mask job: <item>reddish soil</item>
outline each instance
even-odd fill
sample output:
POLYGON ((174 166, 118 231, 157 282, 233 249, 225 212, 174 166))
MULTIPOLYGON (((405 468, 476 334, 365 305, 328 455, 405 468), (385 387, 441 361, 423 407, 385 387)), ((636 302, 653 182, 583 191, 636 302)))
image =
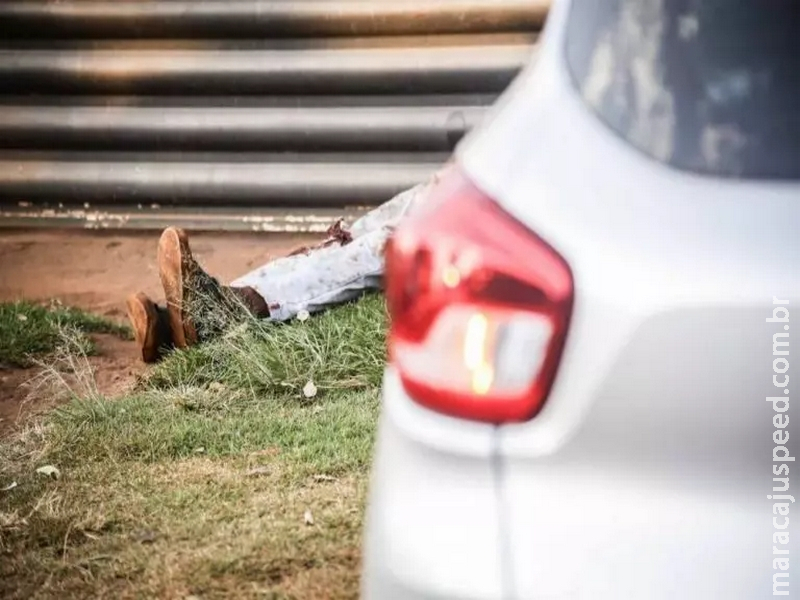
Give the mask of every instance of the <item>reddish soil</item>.
MULTIPOLYGON (((93 371, 98 389, 104 394, 113 396, 125 391, 143 369, 144 365, 136 360, 132 342, 126 341, 112 335, 93 335, 99 354, 88 358, 93 371)), ((37 368, 17 369, 0 367, 0 436, 11 428, 21 417, 50 408, 57 403, 57 399, 43 392, 33 390, 29 384, 37 373, 37 368)))
MULTIPOLYGON (((128 294, 141 290, 160 302, 162 298, 156 264, 157 235, 152 234, 70 231, 0 232, 0 302, 24 299, 43 302, 59 298, 65 305, 76 306, 120 322, 125 320, 125 299, 128 294)), ((209 272, 224 281, 228 281, 273 258, 284 255, 296 247, 318 240, 318 236, 280 234, 223 234, 197 233, 190 236, 194 254, 209 272)), ((123 391, 144 368, 137 358, 135 344, 109 336, 97 336, 99 355, 91 359, 100 392, 110 395, 123 391)), ((38 398, 27 400, 28 390, 24 385, 33 375, 33 370, 0 368, 0 435, 22 415, 47 407, 47 400, 38 398)))

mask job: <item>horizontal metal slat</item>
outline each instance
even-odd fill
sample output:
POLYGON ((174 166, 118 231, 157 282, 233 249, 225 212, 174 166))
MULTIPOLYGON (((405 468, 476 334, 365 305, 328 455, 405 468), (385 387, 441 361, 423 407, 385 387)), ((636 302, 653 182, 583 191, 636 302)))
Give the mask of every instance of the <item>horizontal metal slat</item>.
POLYGON ((133 230, 161 230, 169 225, 194 230, 216 231, 311 232, 325 232, 333 223, 342 218, 353 220, 364 213, 370 207, 288 207, 205 207, 201 210, 191 207, 167 207, 146 205, 89 207, 64 205, 52 207, 44 203, 23 202, 19 205, 0 205, 0 229, 35 228, 79 228, 97 230, 126 229, 133 230))
POLYGON ((145 162, 166 163, 210 163, 221 162, 225 163, 280 164, 306 163, 321 164, 343 164, 348 163, 369 164, 373 163, 382 164, 425 162, 436 162, 449 154, 440 152, 327 152, 265 152, 163 151, 120 151, 110 152, 101 150, 79 151, 23 150, 1 150, 0 155, 0 162, 11 161, 19 161, 28 163, 47 162, 84 163, 88 162, 107 163, 141 163, 145 162))
POLYGON ((417 107, 449 107, 456 106, 489 107, 497 100, 498 93, 447 94, 353 95, 314 95, 310 96, 296 95, 261 96, 257 95, 195 96, 97 95, 0 95, 0 107, 9 106, 53 107, 62 108, 76 107, 185 108, 239 108, 310 109, 348 107, 352 108, 417 107))
POLYGON ((37 106, 0 104, 0 148, 95 149, 128 150, 306 150, 393 150, 450 151, 461 137, 479 121, 485 109, 472 106, 296 107, 265 107, 87 106, 37 106))
POLYGON ((381 156, 372 156, 363 161, 356 155, 344 155, 339 162, 332 156, 299 155, 295 158, 284 156, 273 162, 262 160, 247 162, 248 156, 233 156, 234 162, 226 162, 224 154, 201 162, 193 155, 176 154, 170 162, 148 152, 136 161, 129 155, 116 155, 100 158, 39 153, 17 157, 7 155, 0 156, 0 200, 4 203, 56 200, 63 203, 138 204, 191 204, 198 207, 210 203, 240 205, 268 204, 272 206, 342 206, 380 203, 398 192, 424 180, 434 173, 447 156, 409 155, 407 160, 393 154, 383 161, 381 156))
POLYGON ((378 35, 392 34, 503 31, 520 31, 540 28, 549 9, 550 0, 361 0, 143 0, 135 1, 89 0, 7 0, 0 4, 0 37, 7 37, 161 38, 167 37, 274 37, 378 35))
POLYGON ((159 49, 127 49, 124 45, 117 49, 0 49, 0 93, 213 94, 308 94, 397 93, 406 94, 499 92, 507 86, 533 52, 530 45, 521 43, 505 44, 500 36, 496 43, 422 47, 350 47, 273 50, 212 50, 166 47, 159 49))
POLYGON ((97 51, 159 51, 163 50, 219 52, 235 50, 259 51, 266 50, 284 51, 313 50, 357 50, 456 47, 511 45, 522 45, 534 42, 538 38, 539 32, 503 32, 495 33, 354 37, 274 38, 229 38, 183 39, 179 38, 155 39, 0 39, 0 48, 11 50, 97 51))

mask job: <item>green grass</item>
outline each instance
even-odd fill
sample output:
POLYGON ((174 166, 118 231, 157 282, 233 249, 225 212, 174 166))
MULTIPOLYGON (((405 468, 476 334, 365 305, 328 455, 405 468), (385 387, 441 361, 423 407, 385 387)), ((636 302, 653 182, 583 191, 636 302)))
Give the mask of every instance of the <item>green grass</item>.
POLYGON ((21 367, 30 366, 36 358, 53 352, 61 341, 61 334, 64 329, 70 329, 80 333, 83 351, 88 354, 95 350, 87 334, 96 333, 109 333, 130 338, 130 331, 125 327, 113 323, 105 319, 76 309, 64 307, 57 304, 46 307, 23 301, 0 304, 0 364, 21 367))
POLYGON ((382 297, 372 296, 302 322, 280 325, 248 320, 212 342, 171 355, 153 369, 125 396, 113 400, 74 392, 74 399, 0 444, 0 489, 15 481, 18 487, 0 494, 0 597, 166 597, 351 598, 357 596, 360 537, 366 481, 378 410, 378 390, 385 357, 385 309, 382 297), (42 465, 55 465, 61 474, 57 480, 35 472, 42 465), (302 391, 310 380, 316 386, 317 394, 309 398, 302 391))

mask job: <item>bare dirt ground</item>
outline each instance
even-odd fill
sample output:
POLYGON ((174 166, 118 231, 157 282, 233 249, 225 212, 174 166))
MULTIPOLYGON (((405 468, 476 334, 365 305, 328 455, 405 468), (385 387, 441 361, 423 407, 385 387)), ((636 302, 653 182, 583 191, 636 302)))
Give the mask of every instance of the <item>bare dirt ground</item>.
MULTIPOLYGON (((60 299, 65 305, 78 307, 120 322, 125 322, 125 297, 136 291, 144 291, 157 301, 162 299, 156 264, 157 234, 134 233, 69 231, 17 231, 0 233, 0 303, 22 299, 38 302, 60 299)), ((209 272, 226 282, 272 259, 283 255, 300 245, 316 240, 319 236, 284 234, 231 234, 197 233, 190 236, 193 253, 209 272)), ((112 395, 130 384, 143 367, 137 358, 135 344, 110 336, 96 336, 100 355, 91 358, 100 392, 112 395)), ((28 392, 24 385, 34 373, 29 369, 4 369, 0 366, 0 434, 22 415, 46 407, 47 400, 25 402, 28 392)))

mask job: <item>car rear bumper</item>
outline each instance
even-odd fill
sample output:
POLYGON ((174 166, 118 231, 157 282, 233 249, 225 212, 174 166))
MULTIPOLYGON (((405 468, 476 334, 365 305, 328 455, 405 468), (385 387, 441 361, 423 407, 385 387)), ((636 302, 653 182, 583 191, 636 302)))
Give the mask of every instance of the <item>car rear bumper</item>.
POLYGON ((490 599, 503 597, 497 484, 488 444, 494 428, 482 424, 473 430, 473 449, 482 447, 488 452, 469 455, 439 450, 424 440, 425 428, 431 434, 437 425, 442 425, 442 438, 447 436, 447 419, 416 406, 405 393, 396 376, 389 369, 384 384, 384 403, 372 476, 366 530, 362 593, 366 600, 402 600, 407 598, 490 599), (418 425, 412 433, 404 429, 412 420, 418 425))
POLYGON ((609 600, 627 598, 702 600, 718 598, 744 600, 769 596, 772 584, 770 505, 745 488, 712 489, 699 480, 680 487, 663 474, 622 471, 601 463, 591 465, 557 461, 506 463, 503 467, 503 504, 511 563, 508 567, 513 576, 509 597, 530 600, 575 599, 609 600))
POLYGON ((735 599, 755 598, 771 588, 769 510, 735 482, 723 491, 698 479, 683 487, 662 474, 619 470, 601 460, 594 465, 556 457, 535 461, 459 455, 437 450, 403 431, 403 410, 417 410, 391 373, 385 385, 383 414, 371 483, 364 551, 362 597, 366 599, 519 599, 542 600, 631 598, 635 597, 701 599, 720 597, 735 599))

